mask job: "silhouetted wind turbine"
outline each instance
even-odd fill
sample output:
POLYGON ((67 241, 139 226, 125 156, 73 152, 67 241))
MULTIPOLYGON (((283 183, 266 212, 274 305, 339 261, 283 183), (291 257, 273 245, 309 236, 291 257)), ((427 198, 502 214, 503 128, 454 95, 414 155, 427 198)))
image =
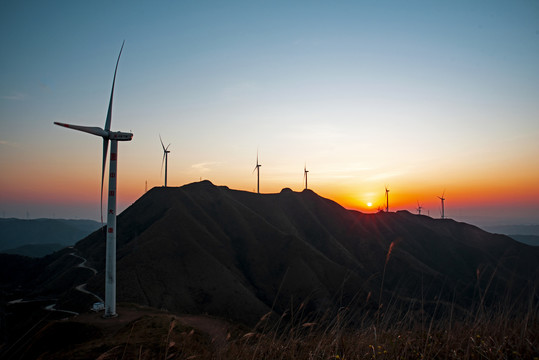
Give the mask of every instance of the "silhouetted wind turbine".
POLYGON ((170 143, 165 149, 165 147, 159 134, 160 141, 164 152, 163 157, 161 170, 161 174, 162 172, 163 162, 165 165, 165 181, 164 186, 167 187, 167 178, 168 160, 168 153, 170 153, 170 151, 168 149, 170 145, 170 143))
POLYGON ((417 210, 419 215, 421 215, 422 206, 420 204, 418 200, 417 203, 418 206, 416 210, 417 210))
POLYGON ((105 312, 104 317, 113 317, 117 315, 116 312, 116 198, 117 166, 117 141, 132 141, 133 133, 115 132, 110 130, 112 115, 112 110, 115 81, 118 65, 124 44, 123 43, 117 61, 114 74, 112 88, 104 130, 98 127, 91 127, 67 124, 56 122, 54 124, 68 128, 92 134, 103 138, 103 155, 102 170, 101 193, 101 210, 102 208, 102 199, 104 176, 109 139, 111 144, 109 171, 109 189, 107 219, 106 254, 105 295, 105 312))
POLYGON ((443 219, 445 218, 445 214, 444 205, 445 197, 444 199, 445 190, 444 190, 441 197, 439 195, 438 197, 441 201, 442 208, 441 217, 443 219))
POLYGON ((309 172, 306 168, 306 163, 304 166, 304 173, 305 185, 305 189, 308 189, 308 172, 309 172))
POLYGON ((259 164, 258 159, 258 150, 257 153, 257 158, 256 165, 253 171, 254 174, 254 171, 257 171, 257 191, 258 195, 260 193, 259 188, 259 175, 261 164, 259 164))
POLYGON ((389 212, 389 198, 388 194, 390 190, 389 190, 387 186, 385 188, 386 205, 386 212, 389 212))

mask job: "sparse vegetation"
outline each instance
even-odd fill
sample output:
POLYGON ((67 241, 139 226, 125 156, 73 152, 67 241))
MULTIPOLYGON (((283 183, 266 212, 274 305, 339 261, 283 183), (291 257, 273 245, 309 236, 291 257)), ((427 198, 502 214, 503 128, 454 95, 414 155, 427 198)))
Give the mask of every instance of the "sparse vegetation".
MULTIPOLYGON (((409 325, 406 318, 394 323, 382 321, 377 326, 375 320, 359 328, 348 327, 348 319, 344 311, 336 316, 333 321, 305 322, 298 321, 282 330, 271 328, 267 330, 257 329, 232 342, 224 358, 233 359, 539 359, 539 321, 537 305, 521 316, 515 317, 503 312, 492 313, 477 319, 470 318, 454 320, 449 313, 436 320, 431 319, 423 324, 410 321, 414 325, 409 325)), ((363 318, 365 324, 370 322, 363 318)), ((393 319, 397 316, 386 316, 393 319)))
POLYGON ((94 320, 76 319, 54 322, 39 332, 23 358, 58 359, 167 359, 391 359, 539 359, 539 307, 535 296, 524 308, 522 313, 507 309, 472 311, 465 317, 454 315, 451 311, 441 314, 417 314, 410 312, 404 315, 396 308, 386 310, 380 314, 366 312, 353 314, 348 308, 341 308, 337 314, 324 314, 314 318, 304 313, 306 307, 302 304, 279 317, 272 313, 266 313, 252 329, 207 316, 176 315, 147 308, 122 309, 124 321, 113 326, 107 321, 94 314, 94 320), (67 344, 65 338, 76 339, 67 344))

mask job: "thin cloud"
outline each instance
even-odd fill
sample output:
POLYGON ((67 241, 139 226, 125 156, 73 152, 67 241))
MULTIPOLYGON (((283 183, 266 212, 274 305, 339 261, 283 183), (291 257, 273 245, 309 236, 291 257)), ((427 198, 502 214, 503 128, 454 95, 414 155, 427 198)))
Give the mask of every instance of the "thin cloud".
POLYGON ((16 143, 5 140, 0 140, 0 146, 14 147, 18 147, 18 144, 16 143))
POLYGON ((28 96, 27 95, 19 92, 12 92, 12 94, 10 95, 6 95, 0 96, 0 98, 4 99, 5 100, 19 101, 24 99, 28 96))
POLYGON ((211 166, 214 165, 219 164, 216 162, 201 162, 203 163, 199 163, 191 165, 191 169, 192 168, 200 172, 207 172, 211 171, 211 166))

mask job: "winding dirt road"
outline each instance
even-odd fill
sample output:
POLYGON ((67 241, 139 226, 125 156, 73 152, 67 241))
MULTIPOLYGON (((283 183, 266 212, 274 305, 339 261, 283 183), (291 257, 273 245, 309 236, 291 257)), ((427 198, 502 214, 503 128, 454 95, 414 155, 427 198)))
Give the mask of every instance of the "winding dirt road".
MULTIPOLYGON (((84 268, 92 271, 95 276, 97 274, 97 270, 93 268, 86 265, 87 261, 88 260, 74 253, 76 252, 72 252, 68 255, 78 258, 83 261, 77 265, 77 267, 84 268)), ((75 287, 76 290, 81 292, 87 294, 94 296, 99 302, 103 302, 103 299, 96 294, 87 290, 86 287, 87 283, 83 283, 75 287)), ((74 311, 58 309, 55 308, 57 304, 55 303, 45 307, 45 310, 65 313, 76 316, 80 314, 74 311)))
MULTIPOLYGON (((88 260, 76 254, 73 252, 69 254, 82 260, 82 262, 76 266, 78 267, 88 269, 93 272, 94 275, 96 275, 98 271, 94 268, 90 267, 86 265, 87 261, 88 260)), ((86 290, 85 286, 86 288, 87 283, 84 283, 77 286, 76 285, 76 290, 93 296, 100 302, 104 302, 104 300, 96 294, 87 290, 86 290)))

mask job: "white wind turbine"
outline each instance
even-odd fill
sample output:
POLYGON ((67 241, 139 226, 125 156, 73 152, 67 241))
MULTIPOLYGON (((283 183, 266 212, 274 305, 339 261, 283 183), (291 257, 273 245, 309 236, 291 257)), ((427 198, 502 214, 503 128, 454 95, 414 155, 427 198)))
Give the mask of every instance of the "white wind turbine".
POLYGON ((390 190, 389 190, 387 186, 385 186, 385 190, 386 204, 386 212, 389 212, 389 197, 388 195, 390 190))
POLYGON ((304 173, 305 185, 305 189, 308 189, 308 172, 309 172, 306 168, 306 163, 304 166, 304 173))
POLYGON ((444 190, 441 197, 439 195, 438 197, 441 201, 442 210, 441 211, 441 218, 443 219, 445 218, 445 214, 444 205, 445 197, 444 199, 445 190, 444 190))
POLYGON ((107 222, 106 249, 105 299, 105 312, 104 317, 112 317, 117 316, 116 311, 116 207, 117 161, 117 141, 131 141, 134 134, 130 133, 110 131, 112 115, 112 110, 115 81, 118 65, 124 44, 123 43, 117 61, 114 74, 112 88, 104 130, 98 127, 93 127, 74 125, 56 122, 53 124, 103 137, 103 153, 102 170, 101 193, 101 218, 103 217, 102 212, 102 199, 104 176, 109 139, 111 144, 109 171, 109 188, 108 199, 107 222))
POLYGON ((257 171, 257 191, 258 195, 260 193, 259 188, 259 175, 260 170, 259 170, 262 165, 258 163, 258 150, 257 152, 257 156, 256 165, 253 171, 254 174, 254 171, 257 171))
POLYGON ((165 149, 165 147, 160 136, 159 134, 159 136, 164 153, 163 158, 161 170, 162 173, 163 161, 165 165, 165 181, 164 186, 167 187, 167 177, 168 159, 168 153, 170 153, 170 151, 168 149, 170 145, 170 143, 165 149))
POLYGON ((416 210, 417 210, 419 215, 421 215, 422 206, 420 204, 418 200, 417 203, 418 206, 416 210))

